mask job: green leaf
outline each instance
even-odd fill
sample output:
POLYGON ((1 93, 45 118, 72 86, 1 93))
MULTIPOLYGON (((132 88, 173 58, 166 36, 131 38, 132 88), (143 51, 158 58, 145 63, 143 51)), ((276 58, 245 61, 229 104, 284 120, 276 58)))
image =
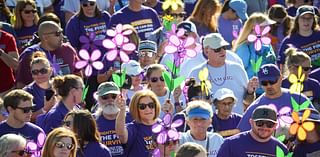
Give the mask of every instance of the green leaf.
POLYGON ((120 88, 121 88, 121 83, 120 76, 117 74, 112 74, 112 79, 115 84, 120 88))
POLYGON ((121 78, 120 82, 121 86, 118 87, 121 88, 122 88, 124 83, 126 79, 126 69, 122 69, 124 70, 121 72, 121 78))
POLYGON ((311 103, 310 100, 306 100, 305 102, 300 105, 300 110, 308 108, 310 103, 311 103))
POLYGON ((82 101, 84 101, 88 92, 89 85, 87 85, 83 90, 82 97, 82 101))
POLYGON ((173 90, 175 90, 185 79, 185 77, 183 76, 181 76, 179 77, 175 79, 174 78, 174 83, 173 90))
POLYGON ((170 157, 175 157, 176 155, 175 151, 171 151, 173 152, 170 152, 170 157))
POLYGON ((180 73, 180 67, 178 68, 176 68, 175 75, 177 75, 177 77, 180 73))
POLYGON ((165 71, 162 72, 162 77, 164 78, 165 82, 165 83, 171 92, 172 90, 173 92, 172 88, 173 88, 172 82, 171 84, 172 78, 169 72, 165 71))
POLYGON ((277 137, 278 140, 282 142, 284 141, 286 136, 285 135, 281 135, 277 137))
POLYGON ((285 157, 283 150, 278 146, 276 146, 276 157, 285 157))
POLYGON ((299 110, 299 105, 292 96, 291 98, 291 102, 293 110, 294 111, 298 112, 299 110))
POLYGON ((255 74, 256 72, 255 73, 256 65, 255 61, 251 59, 250 61, 252 69, 252 70, 255 74))
POLYGON ((259 70, 261 66, 262 62, 262 56, 260 56, 257 61, 256 64, 255 68, 255 72, 256 74, 259 70))
POLYGON ((174 64, 173 65, 173 61, 172 63, 169 59, 168 61, 165 62, 167 63, 165 63, 167 67, 167 69, 168 67, 170 71, 173 72, 174 68, 176 68, 174 64))
POLYGON ((286 157, 292 157, 293 156, 293 152, 289 152, 286 157))

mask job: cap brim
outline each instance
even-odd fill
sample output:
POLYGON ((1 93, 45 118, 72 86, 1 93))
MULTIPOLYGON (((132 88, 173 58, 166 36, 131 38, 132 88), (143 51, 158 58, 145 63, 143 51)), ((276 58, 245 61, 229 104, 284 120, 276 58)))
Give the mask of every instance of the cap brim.
POLYGON ((262 78, 258 78, 259 82, 264 81, 273 81, 273 82, 278 80, 280 78, 278 77, 264 77, 262 78))
POLYGON ((101 92, 99 93, 100 92, 95 93, 99 96, 102 96, 108 94, 120 94, 120 91, 110 91, 106 92, 101 92))
POLYGON ((236 12, 237 16, 242 20, 242 22, 246 21, 248 18, 248 16, 245 12, 245 14, 241 12, 236 12))
POLYGON ((234 99, 234 103, 238 102, 237 101, 237 99, 234 95, 230 94, 226 94, 218 98, 215 98, 220 101, 226 98, 230 98, 229 97, 234 99))
POLYGON ((297 16, 302 16, 306 14, 310 14, 315 15, 315 13, 311 11, 308 11, 304 12, 297 16))
POLYGON ((188 115, 189 120, 190 119, 196 117, 202 118, 207 120, 211 117, 209 116, 211 115, 198 113, 194 113, 190 115, 188 115))
POLYGON ((263 118, 259 118, 257 119, 253 119, 253 121, 261 121, 259 120, 274 122, 272 123, 276 123, 278 122, 270 119, 263 118))

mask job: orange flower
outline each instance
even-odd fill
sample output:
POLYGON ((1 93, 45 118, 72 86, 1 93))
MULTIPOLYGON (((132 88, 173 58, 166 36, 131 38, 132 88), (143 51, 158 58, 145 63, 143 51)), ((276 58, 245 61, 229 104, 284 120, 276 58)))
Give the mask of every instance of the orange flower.
POLYGON ((295 123, 291 124, 289 132, 290 134, 295 135, 297 134, 298 139, 302 141, 304 141, 306 139, 307 135, 307 131, 309 132, 313 130, 315 127, 314 123, 312 122, 305 122, 305 121, 310 115, 311 111, 308 109, 306 110, 305 110, 302 116, 302 118, 300 122, 300 118, 297 112, 293 112, 292 115, 292 119, 293 117, 294 122, 295 123))

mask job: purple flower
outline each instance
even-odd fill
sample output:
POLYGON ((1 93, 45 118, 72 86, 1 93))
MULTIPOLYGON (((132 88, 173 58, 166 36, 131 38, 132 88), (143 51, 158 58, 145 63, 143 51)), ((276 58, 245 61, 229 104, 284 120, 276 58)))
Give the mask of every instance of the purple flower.
POLYGON ((82 42, 83 44, 81 48, 83 49, 92 50, 94 50, 98 48, 95 46, 100 46, 102 45, 102 41, 100 40, 96 40, 96 34, 94 32, 90 32, 89 35, 89 37, 88 37, 84 35, 80 36, 79 41, 80 39, 81 44, 82 42))
POLYGON ((97 61, 100 57, 101 56, 101 52, 98 49, 93 51, 91 57, 89 54, 87 50, 83 49, 82 48, 79 52, 79 56, 85 60, 78 61, 75 65, 75 66, 77 69, 81 69, 85 67, 85 75, 87 76, 91 76, 92 72, 93 72, 93 68, 98 69, 96 70, 101 70, 103 67, 103 63, 101 61, 97 61))

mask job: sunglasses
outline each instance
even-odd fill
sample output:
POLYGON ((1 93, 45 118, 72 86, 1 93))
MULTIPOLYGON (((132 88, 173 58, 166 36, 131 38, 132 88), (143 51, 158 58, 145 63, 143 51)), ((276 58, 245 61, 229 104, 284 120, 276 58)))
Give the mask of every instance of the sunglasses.
POLYGON ((138 57, 143 57, 147 56, 148 57, 152 57, 154 54, 154 52, 144 52, 140 51, 138 54, 138 57))
POLYGON ((32 14, 37 13, 37 10, 24 10, 22 11, 26 14, 34 13, 32 14))
POLYGON ((275 124, 276 123, 274 123, 270 121, 258 120, 259 121, 255 121, 256 125, 256 126, 261 127, 265 126, 264 125, 268 128, 273 128, 275 124))
POLYGON ((61 36, 63 32, 60 30, 58 31, 46 33, 44 34, 53 34, 58 37, 60 37, 61 36))
POLYGON ((71 126, 71 121, 63 121, 63 125, 69 127, 71 126))
POLYGON ((186 13, 171 13, 170 15, 175 18, 179 17, 183 18, 186 17, 186 13))
POLYGON ((47 68, 44 68, 40 69, 35 69, 31 71, 32 75, 38 75, 39 73, 42 74, 47 74, 49 70, 47 68))
POLYGON ((107 94, 102 96, 101 95, 101 99, 106 100, 110 98, 115 99, 116 99, 117 95, 115 94, 107 94))
MULTIPOLYGON (((312 69, 312 65, 311 67, 302 67, 302 70, 307 72, 308 71, 312 69)), ((298 68, 300 66, 296 65, 295 67, 298 68)))
POLYGON ((83 7, 94 6, 95 4, 95 2, 90 2, 88 3, 83 3, 82 5, 83 7))
POLYGON ((154 109, 155 107, 155 103, 153 102, 151 102, 147 104, 142 103, 138 104, 138 108, 141 110, 145 110, 147 106, 151 109, 154 109))
POLYGON ((12 151, 10 152, 15 153, 19 155, 20 156, 25 156, 25 154, 31 155, 32 153, 25 150, 14 150, 16 151, 12 151))
POLYGON ((212 97, 209 95, 206 95, 202 96, 195 96, 190 99, 196 99, 198 100, 203 99, 208 100, 212 97))
POLYGON ((156 83, 154 82, 158 82, 158 80, 162 81, 163 83, 164 79, 161 75, 161 77, 157 78, 159 77, 152 77, 150 78, 151 82, 156 83))
POLYGON ((171 141, 167 140, 164 145, 177 145, 179 141, 177 140, 171 141))
POLYGON ((58 148, 64 148, 64 147, 68 149, 68 150, 72 150, 74 148, 74 144, 64 143, 60 141, 58 142, 54 145, 58 148))
POLYGON ((34 110, 34 109, 33 105, 32 107, 16 107, 16 109, 19 109, 23 111, 23 113, 29 113, 29 112, 34 110))
POLYGON ((268 84, 273 85, 277 83, 278 81, 278 79, 274 80, 276 81, 267 80, 269 81, 261 81, 261 85, 263 86, 267 86, 268 84))
POLYGON ((227 49, 226 46, 222 46, 222 47, 215 49, 212 50, 216 53, 219 53, 222 49, 225 50, 227 49))

